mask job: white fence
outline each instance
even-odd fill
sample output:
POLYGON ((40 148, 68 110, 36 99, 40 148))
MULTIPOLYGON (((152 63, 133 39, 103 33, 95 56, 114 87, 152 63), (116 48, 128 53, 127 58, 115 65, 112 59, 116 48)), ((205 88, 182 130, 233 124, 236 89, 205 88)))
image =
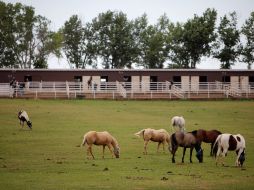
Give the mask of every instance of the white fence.
POLYGON ((134 99, 138 98, 151 99, 171 99, 208 98, 254 98, 254 84, 239 85, 239 84, 215 82, 199 83, 194 85, 190 83, 189 84, 175 83, 172 86, 170 82, 148 82, 146 83, 142 82, 138 83, 126 82, 103 82, 99 84, 92 83, 89 87, 86 83, 78 82, 46 82, 43 81, 39 82, 20 83, 16 88, 11 86, 7 83, 0 83, 0 97, 23 98, 85 98, 94 99, 98 98, 113 99, 119 98, 126 99, 134 99))

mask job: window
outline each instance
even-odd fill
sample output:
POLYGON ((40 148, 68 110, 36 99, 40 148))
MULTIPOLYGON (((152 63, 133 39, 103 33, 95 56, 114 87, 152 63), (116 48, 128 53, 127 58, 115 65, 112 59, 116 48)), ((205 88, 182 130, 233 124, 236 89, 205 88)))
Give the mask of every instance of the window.
POLYGON ((82 76, 74 76, 74 81, 77 82, 82 82, 82 76))
POLYGON ((254 76, 249 76, 249 82, 254 83, 254 76))
POLYGON ((108 76, 101 76, 101 79, 100 79, 102 83, 104 82, 108 82, 108 76))
POLYGON ((207 82, 208 80, 207 81, 207 76, 199 76, 199 82, 207 82))
POLYGON ((32 76, 28 75, 26 75, 25 77, 24 75, 24 80, 25 82, 32 81, 32 76))
POLYGON ((123 82, 131 82, 131 76, 124 76, 123 78, 123 82))
POLYGON ((222 76, 222 82, 230 82, 230 76, 222 76))
POLYGON ((181 82, 181 76, 173 76, 173 82, 181 82))
POLYGON ((156 76, 150 76, 150 82, 158 82, 158 77, 156 76))

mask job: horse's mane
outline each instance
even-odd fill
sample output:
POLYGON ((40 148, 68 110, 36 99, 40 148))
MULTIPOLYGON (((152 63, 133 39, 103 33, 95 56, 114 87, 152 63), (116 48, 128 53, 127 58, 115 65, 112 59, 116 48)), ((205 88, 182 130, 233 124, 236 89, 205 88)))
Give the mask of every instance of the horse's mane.
POLYGON ((193 130, 195 131, 189 132, 192 133, 196 138, 197 134, 197 130, 193 130))

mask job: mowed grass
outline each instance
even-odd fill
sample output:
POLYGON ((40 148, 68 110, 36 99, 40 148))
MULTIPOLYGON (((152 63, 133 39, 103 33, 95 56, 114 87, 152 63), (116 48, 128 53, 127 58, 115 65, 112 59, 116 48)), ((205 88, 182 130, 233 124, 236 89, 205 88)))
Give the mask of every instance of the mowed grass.
POLYGON ((111 101, 65 100, 22 100, 0 99, 0 188, 5 190, 28 189, 159 189, 254 189, 254 101, 111 101), (193 163, 189 164, 189 150, 186 150, 185 163, 181 165, 182 147, 177 152, 175 164, 171 163, 171 156, 168 151, 156 153, 156 143, 148 143, 148 155, 143 155, 143 140, 134 136, 134 133, 144 128, 164 128, 171 132, 170 118, 175 115, 183 115, 186 120, 186 128, 190 131, 200 128, 207 129, 217 129, 226 133, 241 134, 245 137, 247 145, 247 154, 244 168, 234 168, 235 152, 229 152, 225 160, 225 167, 215 165, 215 160, 209 156, 210 145, 203 144, 204 152, 204 163, 199 164, 193 153, 193 163), (102 160, 102 147, 93 146, 95 160, 86 160, 86 149, 79 147, 83 139, 83 134, 90 130, 108 131, 118 140, 121 150, 120 159, 112 159, 107 148, 105 158, 102 160), (33 123, 33 129, 31 132, 28 128, 20 129, 17 113, 21 108, 27 111, 33 123))

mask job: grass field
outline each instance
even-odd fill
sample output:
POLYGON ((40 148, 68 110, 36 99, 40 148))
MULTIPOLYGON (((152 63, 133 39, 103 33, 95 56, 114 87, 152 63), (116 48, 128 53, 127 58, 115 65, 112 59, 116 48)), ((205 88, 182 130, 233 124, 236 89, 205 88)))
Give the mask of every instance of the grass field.
POLYGON ((9 190, 22 189, 135 189, 139 190, 146 189, 243 189, 254 189, 254 131, 254 101, 111 101, 65 100, 22 100, 0 99, 0 189, 9 190), (181 165, 182 147, 178 150, 175 164, 171 163, 171 155, 167 152, 156 153, 156 144, 151 142, 148 146, 148 155, 143 155, 143 140, 134 136, 134 133, 144 128, 164 128, 170 132, 172 127, 169 127, 170 118, 175 115, 183 115, 186 120, 186 127, 188 131, 200 128, 209 129, 217 129, 221 131, 234 134, 239 133, 245 137, 247 145, 247 154, 244 168, 234 168, 235 152, 229 152, 225 160, 226 167, 215 166, 215 160, 209 156, 209 145, 203 143, 204 153, 204 163, 199 164, 194 153, 192 165, 189 161, 189 150, 186 150, 185 163, 181 165), (120 159, 112 159, 108 150, 106 149, 105 159, 101 159, 103 148, 94 146, 93 150, 96 160, 86 160, 86 149, 78 147, 82 143, 83 134, 89 130, 108 131, 117 138, 121 149, 120 159), (26 128, 20 129, 17 113, 21 109, 26 109, 33 123, 33 130, 31 131, 26 128))

